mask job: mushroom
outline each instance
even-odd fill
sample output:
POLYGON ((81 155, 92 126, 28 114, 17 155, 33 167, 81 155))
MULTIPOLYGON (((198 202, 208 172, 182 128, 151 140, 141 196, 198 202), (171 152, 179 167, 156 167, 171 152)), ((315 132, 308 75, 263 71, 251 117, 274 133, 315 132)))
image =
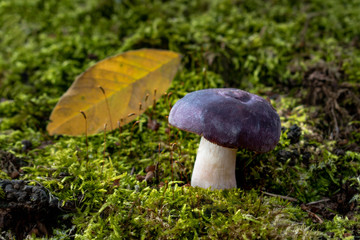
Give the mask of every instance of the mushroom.
POLYGON ((236 179, 235 175, 236 155, 238 148, 243 148, 260 153, 264 153, 271 150, 275 147, 279 140, 281 132, 281 126, 280 119, 276 111, 268 101, 261 97, 242 90, 231 88, 221 88, 217 89, 207 89, 191 92, 175 103, 170 112, 169 117, 169 124, 180 129, 200 135, 201 139, 197 153, 191 180, 191 185, 203 188, 224 189, 236 188, 236 179))

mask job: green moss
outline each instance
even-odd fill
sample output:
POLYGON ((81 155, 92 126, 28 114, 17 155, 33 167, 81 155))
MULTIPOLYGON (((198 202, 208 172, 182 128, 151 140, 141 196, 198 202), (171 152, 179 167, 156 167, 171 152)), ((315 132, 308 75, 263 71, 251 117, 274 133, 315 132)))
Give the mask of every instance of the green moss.
POLYGON ((119 186, 95 215, 90 220, 91 224, 85 229, 85 235, 78 237, 100 239, 106 236, 113 238, 121 238, 148 239, 153 237, 164 238, 169 237, 173 239, 216 238, 250 238, 258 237, 266 239, 281 235, 285 238, 303 236, 312 237, 319 236, 320 233, 312 232, 306 233, 306 227, 299 225, 295 225, 296 218, 283 209, 288 203, 277 199, 271 199, 264 197, 259 198, 257 192, 253 191, 246 193, 238 189, 230 191, 215 191, 185 187, 180 187, 175 183, 170 183, 159 189, 153 189, 145 186, 133 185, 126 185, 130 190, 124 190, 119 186))
MULTIPOLYGON (((352 209, 353 216, 346 217, 337 211, 333 220, 322 219, 322 223, 314 221, 309 213, 301 209, 301 204, 335 196, 349 186, 359 191, 360 154, 350 149, 343 154, 334 154, 338 143, 326 139, 319 126, 323 120, 321 116, 313 117, 319 108, 304 105, 299 96, 302 80, 308 67, 320 61, 340 66, 348 81, 356 87, 359 77, 359 6, 357 1, 264 1, 170 1, 64 0, 32 1, 5 0, 0 3, 0 97, 0 148, 25 158, 29 164, 19 178, 41 183, 62 200, 70 202, 75 206, 75 212, 66 213, 74 225, 73 230, 57 226, 54 238, 69 238, 76 232, 77 239, 150 239, 218 239, 222 238, 241 239, 285 239, 344 238, 350 234, 359 234, 359 208, 352 209), (182 66, 170 89, 158 102, 155 109, 151 108, 138 119, 138 124, 131 123, 118 130, 103 134, 89 137, 88 147, 84 137, 49 136, 45 130, 51 110, 78 74, 99 60, 123 51, 147 47, 175 50, 183 55, 182 66), (270 153, 259 155, 243 150, 238 151, 237 174, 242 176, 242 188, 228 191, 216 191, 188 187, 199 141, 199 136, 168 127, 167 118, 171 106, 188 92, 205 88, 226 87, 230 86, 243 89, 264 96, 279 96, 271 100, 280 115, 284 129, 278 146, 270 153), (148 183, 137 181, 136 175, 145 175, 144 169, 151 165, 158 165, 157 177, 148 183), (288 136, 290 127, 296 124, 301 128, 302 133, 298 142, 292 143, 288 136), (268 197, 265 192, 296 198, 299 202, 290 202, 277 197, 268 197), (146 126, 150 118, 160 123, 156 132, 146 126), (23 150, 23 140, 31 141, 32 149, 23 150)), ((356 131, 351 133, 350 144, 359 142, 360 136, 356 131)), ((358 202, 359 194, 355 194, 349 202, 358 202)), ((2 170, 0 178, 9 178, 2 170)), ((353 127, 360 124, 356 121, 352 121, 353 127)))

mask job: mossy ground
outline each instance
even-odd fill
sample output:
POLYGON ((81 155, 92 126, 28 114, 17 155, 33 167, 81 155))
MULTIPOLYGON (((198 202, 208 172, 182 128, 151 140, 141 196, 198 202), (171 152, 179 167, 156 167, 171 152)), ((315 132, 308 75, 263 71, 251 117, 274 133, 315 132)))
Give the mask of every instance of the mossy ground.
MULTIPOLYGON (((55 0, 2 0, 0 4, 0 149, 14 155, 23 161, 17 174, 12 174, 3 157, 1 178, 15 178, 41 184, 69 206, 53 229, 52 237, 59 239, 221 239, 312 239, 316 238, 355 239, 360 237, 360 216, 358 207, 360 175, 359 131, 360 25, 360 1, 325 1, 215 1, 181 1, 55 0), (124 51, 146 47, 169 49, 183 54, 182 66, 167 94, 152 108, 139 118, 137 124, 131 123, 118 130, 89 137, 88 148, 84 137, 49 136, 45 130, 51 110, 75 78, 79 74, 97 61, 124 51), (270 98, 281 117, 283 132, 278 146, 270 153, 259 155, 245 151, 238 151, 237 168, 238 189, 222 191, 204 190, 188 186, 199 140, 197 136, 168 127, 167 116, 171 106, 188 92, 213 87, 235 87, 270 98), (156 166, 155 177, 148 181, 142 181, 146 167, 156 166), (148 127, 150 117, 160 125, 156 132, 148 127), (72 225, 64 224, 61 219, 71 219, 72 225)), ((2 235, 10 237, 15 233, 2 231, 2 235)))

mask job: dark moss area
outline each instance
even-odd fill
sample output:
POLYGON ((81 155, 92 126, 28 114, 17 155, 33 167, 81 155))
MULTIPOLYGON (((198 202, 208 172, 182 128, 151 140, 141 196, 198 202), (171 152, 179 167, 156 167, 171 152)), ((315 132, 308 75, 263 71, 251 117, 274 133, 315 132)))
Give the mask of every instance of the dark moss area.
MULTIPOLYGON (((36 201, 30 202, 32 218, 27 222, 39 222, 35 232, 28 228, 22 233, 14 226, 2 226, 2 236, 9 238, 33 233, 33 238, 50 235, 56 239, 198 239, 246 239, 343 239, 356 239, 360 237, 359 191, 360 177, 360 6, 359 1, 259 1, 199 1, 192 1, 62 0, 36 0, 32 1, 6 0, 0 3, 0 181, 24 181, 31 186, 37 186, 60 201, 72 204, 66 209, 51 208, 48 204, 40 212, 36 201), (131 123, 118 130, 104 134, 90 136, 88 148, 84 137, 49 136, 46 131, 49 115, 58 100, 79 74, 99 60, 125 51, 140 48, 156 48, 173 50, 183 55, 182 66, 171 87, 155 106, 138 118, 136 124, 131 123), (260 155, 240 149, 237 155, 237 172, 238 190, 216 191, 193 188, 189 185, 199 139, 196 135, 169 128, 167 118, 171 106, 188 92, 214 87, 236 87, 269 99, 280 115, 283 129, 279 144, 273 151, 260 155), (42 229, 43 217, 55 210, 58 215, 42 229)), ((6 189, 0 186, 0 202, 8 204, 6 189)))

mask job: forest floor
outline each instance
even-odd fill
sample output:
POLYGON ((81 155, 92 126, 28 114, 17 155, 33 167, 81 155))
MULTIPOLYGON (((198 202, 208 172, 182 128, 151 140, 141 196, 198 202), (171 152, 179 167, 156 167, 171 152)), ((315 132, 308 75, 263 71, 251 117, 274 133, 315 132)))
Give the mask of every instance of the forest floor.
POLYGON ((360 239, 360 214, 359 210, 360 168, 360 1, 326 1, 196 0, 192 1, 128 0, 37 0, 31 1, 5 0, 0 3, 0 115, 0 239, 51 237, 55 239, 319 239, 360 239), (183 55, 181 66, 170 88, 156 104, 132 122, 116 130, 89 136, 73 137, 62 135, 50 136, 46 129, 52 109, 77 76, 100 60, 127 51, 143 48, 167 49, 183 55), (188 93, 200 89, 221 87, 238 88, 262 96, 270 101, 281 117, 282 133, 278 145, 270 152, 261 155, 241 149, 237 152, 236 173, 238 189, 215 190, 190 187, 190 180, 200 137, 169 126, 167 120, 171 106, 188 93))

